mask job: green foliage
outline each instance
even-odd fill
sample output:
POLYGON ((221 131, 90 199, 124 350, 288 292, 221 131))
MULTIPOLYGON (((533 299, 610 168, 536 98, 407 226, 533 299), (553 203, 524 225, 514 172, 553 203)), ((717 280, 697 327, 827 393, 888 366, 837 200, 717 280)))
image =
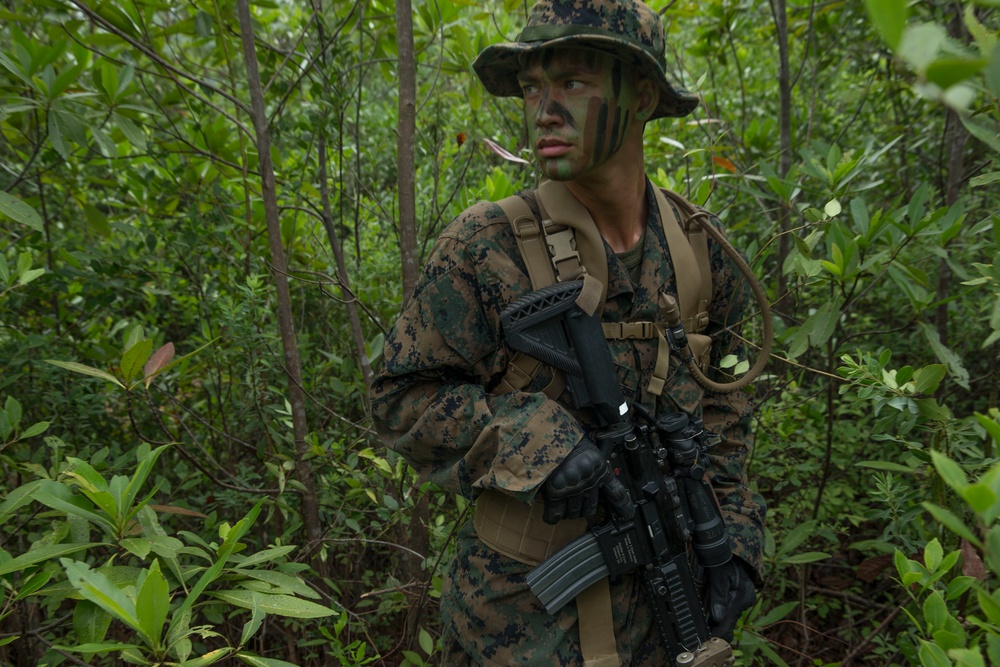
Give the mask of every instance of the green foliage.
MULTIPOLYGON (((335 616, 336 611, 310 600, 320 597, 285 559, 295 547, 279 546, 248 554, 243 540, 261 512, 264 501, 259 501, 244 518, 232 525, 219 525, 219 542, 208 543, 187 531, 167 532, 149 501, 156 492, 144 493, 147 480, 168 448, 137 447, 133 474, 108 476, 87 462, 70 456, 50 471, 50 476, 25 483, 11 492, 0 507, 0 528, 36 503, 51 509, 48 520, 31 529, 41 531, 26 552, 15 556, 0 548, 0 577, 5 595, 0 617, 24 611, 25 605, 42 604, 53 614, 67 608, 71 611, 47 629, 53 639, 51 652, 69 652, 91 656, 109 653, 133 664, 211 664, 228 656, 276 665, 245 650, 268 614, 303 620, 335 616), (218 627, 215 599, 250 613, 237 643, 229 643, 218 627), (114 620, 128 628, 124 641, 106 636, 114 620)), ((172 512, 178 508, 160 507, 158 512, 172 512)))

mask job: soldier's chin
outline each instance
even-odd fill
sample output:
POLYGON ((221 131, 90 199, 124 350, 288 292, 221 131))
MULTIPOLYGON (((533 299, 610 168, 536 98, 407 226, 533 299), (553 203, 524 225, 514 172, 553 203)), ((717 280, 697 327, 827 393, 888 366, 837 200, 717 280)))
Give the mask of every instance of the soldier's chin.
POLYGON ((573 176, 572 170, 567 166, 561 170, 558 160, 540 158, 539 163, 540 171, 545 178, 555 181, 567 181, 572 180, 573 176))

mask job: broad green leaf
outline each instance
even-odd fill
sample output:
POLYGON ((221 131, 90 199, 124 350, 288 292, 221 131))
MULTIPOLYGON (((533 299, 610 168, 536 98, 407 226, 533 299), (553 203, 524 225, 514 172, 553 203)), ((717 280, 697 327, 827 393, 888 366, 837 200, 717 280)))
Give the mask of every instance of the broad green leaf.
POLYGON ((857 463, 856 466, 881 470, 911 474, 915 472, 916 468, 911 467, 892 462, 874 460, 876 461, 862 461, 857 463))
POLYGON ((920 638, 920 647, 918 654, 923 667, 953 667, 953 663, 948 657, 944 650, 932 643, 920 638))
POLYGON ((122 357, 120 367, 126 384, 130 383, 135 379, 141 376, 143 368, 152 353, 152 348, 153 342, 149 339, 144 339, 127 348, 122 357))
POLYGON ((147 479, 153 468, 163 452, 169 445, 161 445, 147 454, 141 459, 126 488, 123 499, 123 511, 127 512, 131 514, 139 492, 145 484, 147 479))
POLYGON ((925 547, 924 552, 924 562, 925 566, 930 573, 936 572, 941 563, 943 555, 943 550, 939 541, 935 538, 930 541, 925 547))
POLYGON ((942 453, 937 451, 931 451, 931 457, 935 467, 943 480, 956 492, 962 493, 968 485, 968 479, 961 467, 954 461, 942 453))
POLYGON ((253 565, 278 559, 294 551, 297 547, 293 545, 285 545, 285 546, 270 548, 242 558, 238 560, 240 568, 248 568, 253 565))
POLYGON ((245 623, 241 634, 240 646, 246 646, 259 629, 266 615, 260 605, 259 600, 256 595, 252 595, 251 600, 251 619, 245 623))
POLYGON ((981 547, 981 542, 972 531, 969 527, 964 524, 961 519, 949 510, 945 508, 940 507, 929 502, 925 502, 921 504, 936 520, 958 536, 964 538, 978 547, 981 547))
POLYGON ((113 383, 124 389, 126 387, 119 380, 109 373, 80 363, 46 359, 45 362, 71 371, 103 379, 113 383))
POLYGON ((933 394, 937 389, 941 381, 947 375, 947 370, 945 366, 941 364, 934 364, 916 370, 913 375, 914 387, 915 392, 919 394, 933 394))
POLYGON ((990 509, 998 500, 997 495, 993 490, 984 484, 980 483, 972 483, 961 492, 963 498, 976 513, 983 513, 990 509))
POLYGON ((970 187, 980 187, 1000 180, 1000 171, 996 171, 974 177, 969 181, 970 187))
POLYGON ((925 75, 928 80, 944 89, 964 81, 978 73, 987 63, 987 59, 965 59, 949 56, 937 58, 927 66, 925 75))
POLYGON ((0 525, 4 524, 9 516, 11 516, 22 507, 32 502, 32 495, 41 484, 42 480, 36 480, 22 485, 11 491, 0 503, 0 525))
POLYGON ((865 5, 872 22, 888 46, 893 50, 898 49, 909 14, 907 0, 865 0, 865 5))
POLYGON ((921 73, 934 61, 947 37, 945 30, 941 26, 931 23, 907 26, 899 43, 898 53, 912 68, 921 73))
POLYGON ((135 608, 138 622, 154 648, 160 646, 163 627, 170 607, 169 594, 169 589, 160 569, 159 561, 154 559, 149 569, 146 577, 136 595, 135 608))
POLYGON ((268 584, 282 590, 264 591, 285 594, 292 594, 315 599, 321 596, 312 589, 299 577, 281 572, 270 570, 254 570, 239 568, 233 571, 254 580, 268 584))
POLYGON ((151 545, 148 539, 144 538, 126 538, 119 541, 119 544, 128 551, 144 561, 151 550, 151 545))
POLYGON ((919 327, 939 360, 947 366, 951 377, 955 382, 965 389, 969 389, 969 373, 965 368, 961 358, 950 349, 941 343, 940 339, 936 330, 925 322, 919 322, 919 327))
POLYGON ((37 231, 44 232, 44 225, 42 220, 35 210, 30 206, 13 195, 0 189, 0 213, 37 231))
POLYGON ((53 645, 53 649, 57 649, 63 651, 83 653, 87 654, 100 653, 115 651, 125 651, 130 649, 135 650, 142 648, 141 645, 118 642, 92 642, 71 646, 53 645))
POLYGON ((223 591, 212 591, 208 594, 240 608, 251 609, 255 601, 265 613, 296 618, 319 618, 337 615, 336 611, 328 607, 292 596, 284 595, 272 595, 243 590, 227 590, 223 591))
POLYGON ((85 543, 81 544, 62 544, 39 546, 0 565, 0 575, 3 575, 23 570, 30 566, 47 561, 54 560, 61 557, 99 546, 108 546, 103 543, 85 543))
POLYGON ((798 601, 794 601, 781 604, 771 609, 765 614, 754 620, 754 627, 763 629, 772 624, 782 620, 798 606, 798 601))
MULTIPOLYGON (((998 423, 987 416, 979 413, 975 413, 975 417, 993 439, 995 443, 1000 444, 1000 423, 998 423)), ((0 519, 4 515, 0 512, 0 519)))
POLYGON ((23 412, 21 404, 12 396, 8 396, 3 406, 11 425, 16 429, 22 418, 23 412))
POLYGON ((134 602, 105 575, 100 572, 91 570, 85 563, 62 558, 61 562, 70 582, 77 591, 87 599, 101 607, 115 618, 138 632, 143 633, 137 617, 134 602))
POLYGON ((22 600, 30 596, 46 584, 51 578, 52 572, 40 570, 36 572, 29 577, 19 587, 16 595, 11 599, 14 601, 22 600))
POLYGON ((290 663, 282 660, 271 658, 266 658, 250 653, 241 652, 236 654, 236 657, 243 662, 254 667, 296 667, 295 663, 290 663))
POLYGON ((18 284, 23 286, 28 284, 45 274, 46 270, 41 268, 24 271, 18 275, 18 284))
POLYGON ((949 615, 943 598, 939 591, 934 591, 924 600, 923 609, 924 618, 927 623, 928 628, 931 632, 945 628, 947 619, 949 615))
POLYGON ((48 429, 50 422, 42 421, 43 422, 38 422, 25 429, 20 435, 20 439, 25 439, 37 436, 43 433, 48 429))
POLYGON ((830 554, 823 552, 805 552, 780 559, 779 562, 783 564, 806 564, 830 558, 830 554))
POLYGON ((179 667, 206 667, 219 661, 227 657, 232 653, 233 649, 229 647, 226 647, 214 650, 199 657, 186 660, 180 663, 179 667))
POLYGON ((837 199, 832 199, 824 206, 824 211, 828 217, 832 218, 838 216, 842 211, 842 207, 840 203, 837 199))
POLYGON ((112 620, 111 615, 99 606, 88 600, 79 600, 75 606, 73 618, 73 627, 78 641, 84 644, 98 643, 103 641, 112 620))

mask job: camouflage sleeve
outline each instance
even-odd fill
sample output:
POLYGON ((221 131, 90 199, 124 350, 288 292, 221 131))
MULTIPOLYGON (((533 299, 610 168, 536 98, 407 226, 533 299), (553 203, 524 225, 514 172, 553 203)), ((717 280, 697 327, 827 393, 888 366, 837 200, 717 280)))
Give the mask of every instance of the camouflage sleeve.
POLYGON ((446 231, 437 242, 414 293, 385 342, 384 364, 372 387, 372 414, 377 431, 390 448, 403 456, 426 479, 471 499, 486 487, 501 490, 524 502, 532 502, 541 483, 583 436, 582 427, 565 408, 540 393, 518 392, 494 397, 486 387, 506 369, 507 357, 502 345, 499 317, 511 284, 522 275, 502 248, 479 241, 472 246, 460 236, 446 231))
MULTIPOLYGON (((763 581, 763 559, 765 503, 761 495, 749 487, 747 470, 753 439, 751 429, 752 400, 746 389, 727 394, 705 391, 702 402, 705 428, 723 439, 709 451, 710 464, 709 472, 722 509, 736 554, 749 564, 757 573, 757 585, 763 581)), ((746 346, 740 338, 741 324, 750 311, 751 289, 735 264, 715 241, 710 240, 710 251, 713 273, 713 291, 709 331, 713 336, 712 365, 716 375, 710 378, 718 382, 732 381, 733 377, 724 377, 717 364, 724 356, 732 354, 741 360, 748 359, 746 346)))

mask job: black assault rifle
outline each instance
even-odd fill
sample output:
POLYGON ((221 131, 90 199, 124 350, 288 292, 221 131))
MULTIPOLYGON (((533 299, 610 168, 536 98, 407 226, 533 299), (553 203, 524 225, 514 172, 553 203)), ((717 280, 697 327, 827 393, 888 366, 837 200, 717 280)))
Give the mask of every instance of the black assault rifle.
POLYGON ((639 404, 631 406, 644 423, 634 422, 615 373, 609 349, 596 315, 588 316, 575 304, 583 283, 576 281, 546 286, 519 299, 500 314, 509 345, 563 372, 575 407, 591 409, 601 427, 590 435, 630 494, 634 509, 633 517, 624 517, 608 511, 608 519, 543 562, 529 574, 526 581, 550 614, 555 612, 600 578, 634 572, 642 577, 662 641, 677 665, 732 666, 732 649, 723 639, 711 637, 688 558, 686 546, 690 543, 701 567, 714 567, 729 561, 731 554, 725 527, 709 483, 697 458, 708 437, 700 423, 691 423, 685 413, 673 413, 656 420, 639 404), (670 474, 662 473, 669 463, 670 474))

